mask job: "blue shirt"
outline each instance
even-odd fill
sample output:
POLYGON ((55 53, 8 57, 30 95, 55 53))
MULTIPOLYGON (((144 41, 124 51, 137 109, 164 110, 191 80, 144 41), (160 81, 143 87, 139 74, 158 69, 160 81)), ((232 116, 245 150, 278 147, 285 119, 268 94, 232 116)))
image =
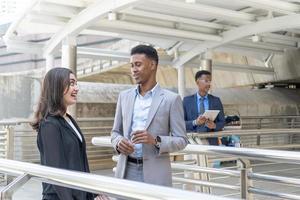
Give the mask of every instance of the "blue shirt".
POLYGON ((208 110, 209 110, 209 105, 208 94, 207 94, 203 97, 200 96, 198 92, 196 93, 197 95, 197 102, 196 100, 197 104, 198 113, 200 113, 200 98, 204 98, 204 107, 205 111, 208 110))
MULTIPOLYGON (((145 130, 146 123, 148 118, 148 114, 151 106, 154 94, 158 84, 156 84, 152 89, 145 93, 143 97, 139 92, 139 86, 137 86, 135 90, 136 92, 134 107, 132 118, 131 133, 138 130, 145 130)), ((139 157, 143 157, 142 146, 142 144, 135 144, 134 146, 135 151, 129 156, 138 158, 139 157)))

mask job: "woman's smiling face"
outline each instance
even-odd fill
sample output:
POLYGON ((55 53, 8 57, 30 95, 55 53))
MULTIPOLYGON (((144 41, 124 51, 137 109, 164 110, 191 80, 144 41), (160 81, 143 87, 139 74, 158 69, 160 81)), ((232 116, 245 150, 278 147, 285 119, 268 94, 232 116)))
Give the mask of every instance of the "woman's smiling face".
POLYGON ((70 80, 69 87, 65 89, 64 94, 64 102, 65 106, 69 106, 75 104, 77 100, 77 95, 79 90, 77 84, 77 80, 75 76, 71 72, 70 76, 70 80))

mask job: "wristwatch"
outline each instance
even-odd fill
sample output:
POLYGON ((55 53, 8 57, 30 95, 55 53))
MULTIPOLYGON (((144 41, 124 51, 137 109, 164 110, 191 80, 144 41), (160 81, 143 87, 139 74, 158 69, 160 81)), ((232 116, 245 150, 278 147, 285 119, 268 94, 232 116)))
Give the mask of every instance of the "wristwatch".
POLYGON ((161 139, 158 135, 155 139, 156 145, 155 143, 155 147, 159 149, 161 145, 161 139))

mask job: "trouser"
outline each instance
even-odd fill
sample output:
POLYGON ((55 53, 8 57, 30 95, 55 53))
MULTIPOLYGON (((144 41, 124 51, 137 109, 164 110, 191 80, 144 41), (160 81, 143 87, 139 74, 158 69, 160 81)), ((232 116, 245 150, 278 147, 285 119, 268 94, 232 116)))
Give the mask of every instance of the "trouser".
POLYGON ((127 162, 127 165, 124 179, 135 181, 142 182, 144 182, 143 169, 143 164, 138 164, 130 162, 127 162))
MULTIPOLYGON (((144 182, 143 169, 143 164, 140 163, 138 164, 130 162, 127 162, 127 164, 124 179, 134 181, 140 182, 144 182)), ((124 198, 116 198, 116 200, 126 200, 126 198, 122 197, 124 198)))

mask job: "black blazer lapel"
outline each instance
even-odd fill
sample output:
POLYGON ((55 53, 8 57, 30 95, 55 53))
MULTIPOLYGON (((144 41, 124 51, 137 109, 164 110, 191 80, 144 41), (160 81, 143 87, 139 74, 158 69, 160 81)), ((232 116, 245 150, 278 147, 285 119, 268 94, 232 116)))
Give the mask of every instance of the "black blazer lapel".
POLYGON ((84 161, 84 165, 86 172, 90 172, 88 160, 86 152, 86 144, 84 136, 79 127, 77 123, 71 115, 67 114, 68 116, 71 120, 74 125, 80 134, 82 139, 82 143, 75 132, 71 126, 67 123, 68 127, 72 129, 72 133, 75 134, 76 138, 79 140, 79 144, 83 145, 82 146, 82 149, 84 161))
POLYGON ((69 114, 67 114, 68 116, 71 120, 74 125, 80 134, 82 138, 82 143, 80 140, 78 136, 74 130, 69 124, 63 117, 60 117, 60 120, 61 124, 62 124, 72 132, 73 136, 75 136, 78 140, 79 142, 83 144, 84 142, 84 138, 82 133, 81 132, 81 131, 76 122, 69 114))

